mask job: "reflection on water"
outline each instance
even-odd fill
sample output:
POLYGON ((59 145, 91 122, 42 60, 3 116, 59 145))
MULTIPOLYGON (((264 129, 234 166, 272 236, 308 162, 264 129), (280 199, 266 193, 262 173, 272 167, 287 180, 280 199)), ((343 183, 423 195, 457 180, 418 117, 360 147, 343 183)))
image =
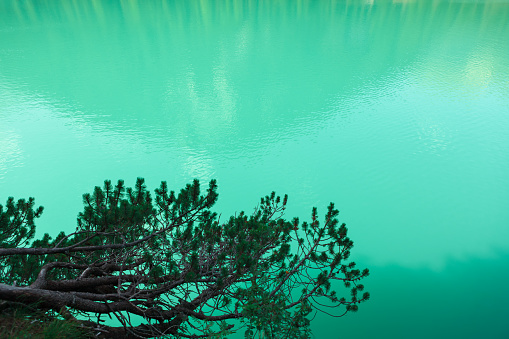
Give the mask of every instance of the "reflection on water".
POLYGON ((0 179, 3 179, 4 175, 10 167, 11 168, 22 166, 23 155, 20 148, 19 141, 20 137, 11 131, 5 130, 7 131, 0 131, 0 143, 2 146, 0 149, 0 179))
MULTIPOLYGON (((241 209, 249 211, 260 197, 273 190, 290 195, 289 216, 306 217, 313 205, 323 209, 331 201, 336 201, 356 243, 354 255, 374 272, 367 283, 374 299, 357 314, 336 322, 345 338, 369 337, 367 323, 394 337, 407 338, 409 331, 434 323, 416 332, 423 337, 446 337, 453 327, 463 337, 478 337, 478 331, 488 329, 490 339, 508 336, 500 319, 509 315, 483 288, 479 276, 487 276, 502 291, 507 278, 502 269, 509 236, 509 65, 509 1, 254 1, 98 1, 0 0, 0 201, 11 195, 21 197, 32 195, 47 208, 39 224, 42 231, 72 230, 81 204, 81 195, 108 178, 121 178, 132 184, 136 176, 144 176, 153 188, 161 179, 177 189, 196 176, 204 181, 217 177, 221 196, 217 209, 225 215, 241 209), (466 326, 462 319, 473 319, 474 310, 494 306, 466 326)), ((326 320, 317 318, 317 337, 328 337, 326 320)))
POLYGON ((500 252, 498 258, 460 260, 449 260, 445 271, 440 273, 426 269, 412 269, 394 265, 377 267, 373 270, 369 290, 373 292, 373 298, 360 309, 358 313, 339 320, 336 326, 332 326, 324 320, 315 327, 316 338, 414 338, 418 339, 439 338, 509 338, 509 327, 507 323, 507 307, 509 300, 507 289, 509 285, 509 252, 500 252), (340 334, 330 337, 331 332, 340 334))

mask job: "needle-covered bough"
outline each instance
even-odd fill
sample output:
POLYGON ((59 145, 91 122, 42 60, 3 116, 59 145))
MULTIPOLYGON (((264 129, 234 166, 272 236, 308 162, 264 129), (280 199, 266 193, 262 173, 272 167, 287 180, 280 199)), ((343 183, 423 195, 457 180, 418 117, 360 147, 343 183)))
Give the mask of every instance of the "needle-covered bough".
POLYGON ((368 275, 368 270, 359 270, 348 260, 353 243, 347 236, 347 228, 337 220, 338 212, 331 202, 322 223, 318 222, 317 209, 313 208, 310 222, 286 221, 283 216, 288 200, 272 194, 263 198, 252 215, 240 213, 223 222, 211 208, 218 198, 216 180, 211 180, 205 194, 201 194, 198 179, 176 194, 162 182, 153 200, 142 179, 138 178, 134 188, 126 188, 120 179, 115 187, 108 181, 83 196, 84 210, 78 216, 76 231, 70 234, 59 233, 53 240, 47 233, 41 239, 33 241, 35 230, 34 220, 42 215, 42 207, 35 208, 34 199, 16 201, 10 197, 5 206, 0 206, 0 309, 27 307, 55 315, 86 328, 94 335, 111 338, 135 338, 170 337, 184 338, 223 337, 241 329, 249 339, 262 333, 267 338, 306 338, 310 336, 310 321, 318 310, 337 317, 358 309, 358 305, 370 297, 359 280, 368 275))

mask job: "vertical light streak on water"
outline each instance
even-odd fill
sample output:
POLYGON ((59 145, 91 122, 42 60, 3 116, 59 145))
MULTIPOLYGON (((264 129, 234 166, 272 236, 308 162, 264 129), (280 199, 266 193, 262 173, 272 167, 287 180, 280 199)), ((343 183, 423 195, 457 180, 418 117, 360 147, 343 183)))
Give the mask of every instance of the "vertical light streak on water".
POLYGON ((330 201, 335 201, 356 245, 353 253, 359 265, 371 267, 373 274, 365 283, 374 296, 358 313, 338 320, 317 317, 314 328, 316 337, 360 338, 365 337, 427 338, 432 337, 504 338, 509 335, 507 306, 509 215, 509 49, 509 6, 507 1, 420 1, 412 2, 366 1, 175 1, 143 2, 127 0, 116 2, 86 1, 0 1, 0 200, 33 196, 46 207, 39 229, 53 234, 74 229, 76 215, 81 207, 81 195, 107 179, 124 179, 131 185, 137 176, 145 177, 152 188, 165 179, 175 190, 196 177, 204 181, 217 177, 221 193, 217 209, 225 215, 242 209, 250 212, 260 197, 274 190, 291 195, 288 216, 307 217, 312 205, 323 211, 330 201))

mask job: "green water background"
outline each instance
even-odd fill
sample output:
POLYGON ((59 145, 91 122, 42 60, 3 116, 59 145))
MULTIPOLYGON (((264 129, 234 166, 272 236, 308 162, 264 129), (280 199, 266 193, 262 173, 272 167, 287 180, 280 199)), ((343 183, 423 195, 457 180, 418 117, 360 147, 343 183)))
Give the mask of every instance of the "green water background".
POLYGON ((337 319, 319 315, 312 324, 316 338, 509 338, 509 1, 500 1, 218 1, 90 1, 0 0, 0 200, 32 196, 47 209, 38 224, 41 232, 73 231, 77 214, 81 209, 81 195, 107 179, 123 179, 132 186, 137 176, 145 177, 151 189, 164 179, 176 190, 196 177, 204 181, 218 178, 220 198, 216 208, 225 216, 241 210, 251 211, 263 195, 273 190, 290 195, 288 216, 306 218, 314 205, 324 214, 326 205, 334 200, 356 244, 352 256, 361 267, 370 267, 372 275, 364 282, 373 298, 356 313, 337 319))

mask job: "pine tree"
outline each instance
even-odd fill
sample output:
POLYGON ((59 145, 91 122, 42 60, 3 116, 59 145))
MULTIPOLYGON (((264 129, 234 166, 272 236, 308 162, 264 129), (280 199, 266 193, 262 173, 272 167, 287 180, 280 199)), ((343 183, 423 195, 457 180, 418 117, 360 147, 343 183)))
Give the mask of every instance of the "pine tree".
POLYGON ((261 335, 268 338, 310 338, 310 319, 323 308, 338 317, 357 309, 360 303, 370 298, 360 281, 369 274, 368 269, 360 270, 349 259, 353 243, 348 237, 346 225, 338 222, 338 211, 332 202, 328 207, 323 224, 319 222, 316 208, 312 209, 311 222, 301 222, 296 218, 290 221, 284 218, 288 197, 279 197, 273 192, 262 199, 252 215, 240 213, 223 222, 211 209, 218 198, 216 181, 212 180, 202 195, 198 179, 177 193, 169 190, 166 182, 162 182, 153 199, 141 177, 133 188, 126 188, 122 179, 115 186, 109 181, 83 197, 84 209, 78 216, 76 231, 67 235, 61 231, 54 239, 47 234, 34 241, 35 220, 41 216, 43 207, 35 208, 34 199, 20 200, 8 199, 4 209, 0 204, 0 303, 6 307, 34 304, 40 311, 57 313, 110 338, 168 337, 193 338, 202 336, 223 337, 240 327, 245 331, 246 339, 261 335), (105 315, 117 320, 119 327, 100 318, 105 315), (336 288, 341 288, 347 297, 337 295, 336 288))

